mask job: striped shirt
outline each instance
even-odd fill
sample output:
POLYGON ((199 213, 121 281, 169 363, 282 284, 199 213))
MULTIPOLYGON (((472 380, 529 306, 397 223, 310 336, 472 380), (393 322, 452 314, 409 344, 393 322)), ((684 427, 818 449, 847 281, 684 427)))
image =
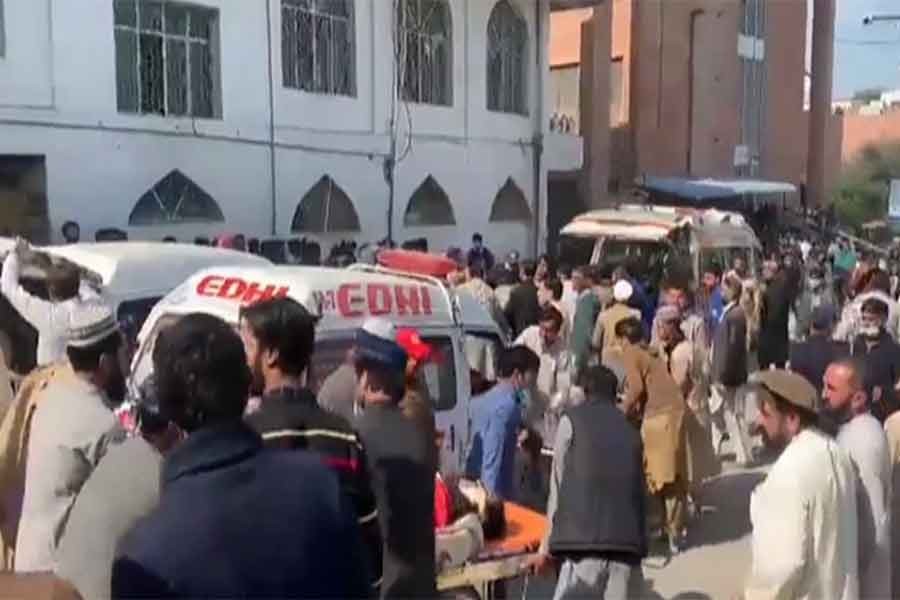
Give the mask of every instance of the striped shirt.
POLYGON ((363 445, 350 424, 342 417, 328 412, 318 406, 315 396, 307 389, 283 388, 265 394, 258 411, 247 417, 248 424, 261 435, 266 446, 275 448, 307 450, 320 455, 324 464, 334 471, 356 510, 361 533, 366 546, 374 595, 378 593, 382 577, 382 543, 375 497, 373 492, 363 445))

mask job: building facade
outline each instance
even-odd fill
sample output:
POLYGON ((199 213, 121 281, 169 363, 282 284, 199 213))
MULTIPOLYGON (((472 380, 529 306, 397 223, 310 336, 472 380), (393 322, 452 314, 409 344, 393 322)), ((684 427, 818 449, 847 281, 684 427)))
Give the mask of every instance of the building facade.
POLYGON ((804 87, 807 59, 807 0, 611 0, 593 9, 553 14, 551 25, 551 113, 566 113, 579 124, 578 131, 583 135, 585 163, 579 186, 585 206, 602 206, 622 199, 639 175, 714 177, 730 178, 748 176, 805 184, 808 140, 808 112, 804 110, 804 87))
POLYGON ((123 229, 134 239, 191 238, 230 231, 252 236, 310 237, 326 244, 347 238, 369 243, 391 235, 397 242, 424 236, 432 249, 468 245, 472 232, 481 231, 491 248, 532 253, 545 238, 547 172, 580 167, 580 145, 554 147, 546 111, 547 35, 551 7, 548 0, 202 0, 188 2, 133 0, 0 0, 0 191, 10 214, 0 214, 0 228, 55 240, 63 222, 79 222, 84 239, 103 227, 123 229))

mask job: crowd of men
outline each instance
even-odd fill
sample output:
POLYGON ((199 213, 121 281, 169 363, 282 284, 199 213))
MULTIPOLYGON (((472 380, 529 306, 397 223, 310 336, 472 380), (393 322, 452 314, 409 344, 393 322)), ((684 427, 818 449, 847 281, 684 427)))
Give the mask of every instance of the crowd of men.
POLYGON ((640 598, 641 564, 657 537, 670 555, 691 545, 689 522, 703 515, 705 482, 719 473, 724 459, 745 466, 778 456, 750 503, 754 547, 746 598, 891 598, 893 565, 900 557, 892 530, 894 465, 900 460, 898 268, 845 247, 790 239, 764 259, 758 278, 743 255, 726 267, 706 263, 696 289, 689 280, 644 281, 627 266, 558 266, 549 255, 529 263, 514 254, 498 261, 477 234, 468 253, 450 252, 459 264, 445 284, 483 304, 513 342, 489 364, 473 361, 465 476, 483 495, 462 494, 455 477, 439 474, 441 439, 420 370, 433 354, 417 333, 374 318, 359 329, 334 389, 314 391, 306 385, 315 352, 316 316, 290 298, 268 300, 242 308, 238 330, 210 314, 188 314, 161 331, 152 348, 153 376, 130 386, 128 347, 112 311, 96 297, 82 295, 76 273, 52 273, 49 301, 32 297, 17 280, 27 245, 20 242, 4 261, 0 291, 39 331, 38 369, 21 382, 15 398, 0 396, 0 537, 6 568, 22 574, 53 573, 64 597, 436 597, 436 531, 471 516, 487 538, 502 531, 502 501, 515 501, 546 511, 548 527, 531 567, 557 574, 556 597, 640 598))

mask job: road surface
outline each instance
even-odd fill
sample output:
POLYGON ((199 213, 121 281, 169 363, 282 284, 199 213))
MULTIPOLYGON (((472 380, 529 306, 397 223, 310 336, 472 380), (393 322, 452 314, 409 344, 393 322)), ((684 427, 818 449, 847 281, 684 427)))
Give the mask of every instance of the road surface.
MULTIPOLYGON (((704 513, 699 520, 691 524, 688 548, 672 559, 668 558, 665 543, 654 545, 650 557, 644 562, 643 570, 647 590, 645 596, 648 600, 729 600, 738 595, 749 570, 751 559, 749 505, 751 490, 764 478, 765 470, 761 468, 748 470, 728 468, 723 475, 708 482, 704 490, 704 513)), ((552 598, 555 582, 547 578, 531 578, 525 597, 529 599, 552 598)), ((510 586, 508 598, 513 599, 523 598, 521 583, 510 586)))

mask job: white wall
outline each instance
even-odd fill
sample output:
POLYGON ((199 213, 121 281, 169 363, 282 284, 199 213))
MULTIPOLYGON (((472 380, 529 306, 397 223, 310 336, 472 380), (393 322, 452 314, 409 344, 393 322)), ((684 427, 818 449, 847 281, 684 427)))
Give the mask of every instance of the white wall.
MULTIPOLYGON (((269 235, 272 202, 267 33, 273 38, 276 221, 278 235, 287 235, 298 201, 326 173, 353 198, 362 223, 361 241, 375 240, 385 236, 388 191, 381 166, 390 146, 392 23, 391 3, 386 0, 356 0, 356 97, 322 96, 282 87, 280 0, 198 0, 194 3, 218 8, 220 21, 222 120, 208 120, 121 114, 116 111, 115 63, 112 0, 5 0, 6 58, 0 58, 0 154, 38 154, 46 156, 50 221, 54 236, 65 219, 80 221, 84 236, 107 225, 128 229, 133 237, 156 239, 172 233, 185 238, 228 230, 263 236, 269 235), (180 169, 217 199, 228 221, 226 225, 127 228, 128 215, 139 197, 174 167, 180 169), (271 11, 271 29, 267 32, 266 1, 271 11)), ((410 105, 412 147, 396 170, 395 237, 398 241, 425 235, 435 250, 451 245, 467 247, 473 231, 480 231, 496 251, 517 249, 529 255, 534 247, 529 226, 488 224, 491 201, 506 179, 512 176, 534 207, 534 167, 531 141, 536 126, 546 129, 547 113, 537 115, 539 78, 533 66, 528 74, 530 116, 497 114, 486 110, 486 33, 493 0, 450 0, 453 20, 453 106, 410 105), (430 173, 444 187, 453 204, 457 225, 453 228, 404 228, 403 217, 410 194, 430 173)), ((529 64, 534 65, 535 0, 512 0, 530 26, 529 64)), ((405 148, 409 134, 405 112, 401 112, 399 146, 405 148)), ((546 48, 549 9, 544 5, 542 45, 546 48)), ((545 215, 546 185, 542 185, 541 213, 545 215)))

